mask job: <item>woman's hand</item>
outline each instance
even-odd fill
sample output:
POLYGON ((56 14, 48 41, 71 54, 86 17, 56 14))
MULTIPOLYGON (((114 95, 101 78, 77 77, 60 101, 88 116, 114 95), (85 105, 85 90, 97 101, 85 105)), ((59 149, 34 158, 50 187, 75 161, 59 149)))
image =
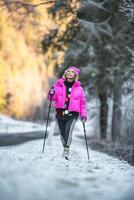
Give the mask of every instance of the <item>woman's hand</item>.
POLYGON ((85 116, 81 116, 81 118, 80 118, 82 122, 86 122, 87 118, 85 116))
POLYGON ((55 94, 55 90, 53 86, 49 91, 49 95, 53 96, 55 94))

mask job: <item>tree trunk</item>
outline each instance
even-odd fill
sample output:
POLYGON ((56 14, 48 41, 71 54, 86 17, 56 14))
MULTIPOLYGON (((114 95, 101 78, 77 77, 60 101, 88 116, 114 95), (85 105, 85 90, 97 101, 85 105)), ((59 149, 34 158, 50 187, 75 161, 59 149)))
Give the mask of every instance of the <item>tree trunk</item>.
POLYGON ((103 91, 103 93, 101 92, 99 92, 100 106, 100 136, 101 140, 106 140, 107 134, 107 121, 108 111, 107 96, 107 91, 103 91))
POLYGON ((117 82, 115 83, 116 85, 113 92, 113 109, 112 124, 112 139, 113 141, 117 141, 120 138, 121 134, 121 119, 122 115, 121 111, 122 97, 122 80, 120 76, 116 76, 117 82))

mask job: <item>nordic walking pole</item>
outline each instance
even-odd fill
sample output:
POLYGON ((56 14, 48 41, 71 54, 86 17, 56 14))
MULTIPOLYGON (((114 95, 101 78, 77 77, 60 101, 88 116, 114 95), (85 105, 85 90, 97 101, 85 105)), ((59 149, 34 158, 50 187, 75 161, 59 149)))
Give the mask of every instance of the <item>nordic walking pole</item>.
POLYGON ((89 153, 88 146, 86 133, 85 126, 85 122, 81 122, 83 123, 84 134, 86 143, 86 148, 87 150, 88 162, 90 158, 89 157, 89 153))
POLYGON ((51 108, 52 98, 53 95, 51 95, 49 106, 47 119, 46 128, 44 136, 44 140, 43 144, 42 155, 44 153, 45 143, 47 135, 47 130, 48 124, 50 113, 51 108))

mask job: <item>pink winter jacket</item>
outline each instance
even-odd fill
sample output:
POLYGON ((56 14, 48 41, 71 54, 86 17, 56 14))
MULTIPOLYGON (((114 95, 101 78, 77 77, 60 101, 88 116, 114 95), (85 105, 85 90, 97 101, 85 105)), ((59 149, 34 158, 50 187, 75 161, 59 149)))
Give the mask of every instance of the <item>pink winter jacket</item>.
MULTIPOLYGON (((69 105, 68 110, 72 111, 79 112, 81 117, 83 116, 87 118, 86 101, 85 94, 83 88, 81 87, 81 83, 79 81, 75 81, 72 87, 72 89, 70 97, 70 101, 69 105)), ((54 107, 57 108, 64 108, 66 97, 66 86, 64 84, 64 78, 60 78, 54 85, 55 93, 52 98, 52 99, 54 102, 54 107)), ((50 96, 48 93, 48 98, 50 101, 50 96)))

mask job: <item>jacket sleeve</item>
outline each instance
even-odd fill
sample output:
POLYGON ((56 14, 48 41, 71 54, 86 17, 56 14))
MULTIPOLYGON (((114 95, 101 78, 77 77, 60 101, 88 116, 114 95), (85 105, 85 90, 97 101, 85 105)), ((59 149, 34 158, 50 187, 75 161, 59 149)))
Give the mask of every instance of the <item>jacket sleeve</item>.
POLYGON ((82 89, 82 94, 80 100, 80 117, 84 116, 85 117, 87 118, 88 114, 87 113, 86 104, 86 100, 85 93, 83 89, 84 88, 80 88, 82 89))

